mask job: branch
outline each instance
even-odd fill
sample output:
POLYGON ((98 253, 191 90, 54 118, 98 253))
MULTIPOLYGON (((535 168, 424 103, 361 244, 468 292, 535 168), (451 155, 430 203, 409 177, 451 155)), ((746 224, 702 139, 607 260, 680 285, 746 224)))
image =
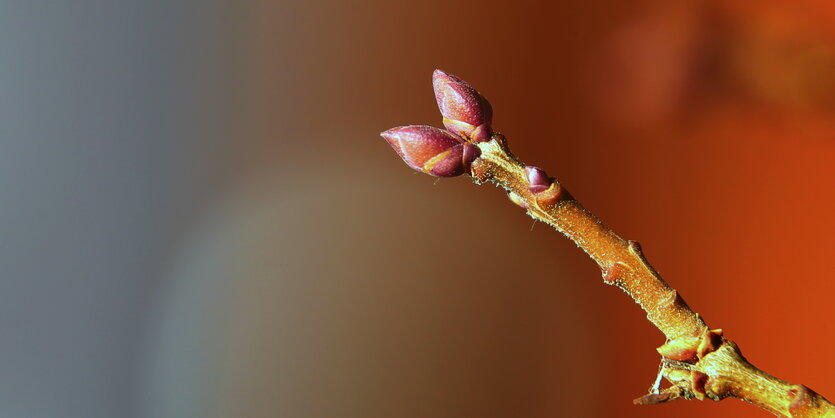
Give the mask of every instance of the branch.
POLYGON ((782 417, 816 417, 835 416, 835 406, 820 395, 802 385, 790 384, 756 368, 745 359, 734 342, 723 337, 722 330, 708 328, 701 317, 688 306, 680 295, 663 280, 644 257, 637 242, 622 239, 580 204, 554 179, 550 179, 550 185, 542 191, 532 193, 529 173, 539 169, 524 166, 510 151, 503 136, 495 133, 489 142, 478 143, 482 155, 471 164, 471 175, 475 183, 481 184, 489 181, 506 190, 517 205, 525 208, 531 217, 549 224, 572 240, 596 262, 602 271, 604 282, 618 287, 629 295, 647 314, 648 319, 667 337, 668 342, 657 349, 663 357, 662 375, 673 385, 662 392, 655 392, 635 400, 635 404, 656 404, 680 398, 712 399, 717 401, 729 397, 740 398, 782 417))
POLYGON ((630 296, 647 314, 647 318, 667 337, 667 342, 657 349, 663 359, 658 381, 650 393, 635 400, 636 404, 657 404, 681 398, 711 399, 717 401, 730 397, 747 401, 781 417, 835 417, 835 405, 805 386, 785 382, 751 365, 743 356, 735 343, 725 338, 721 329, 710 329, 699 315, 688 306, 678 292, 667 284, 646 260, 637 242, 624 240, 593 215, 568 193, 556 179, 550 177, 540 168, 525 165, 512 154, 503 135, 492 131, 492 107, 486 99, 465 81, 437 69, 433 75, 433 86, 446 130, 428 126, 403 126, 381 133, 408 166, 433 176, 448 177, 469 173, 476 184, 491 182, 506 190, 510 199, 534 218, 550 225, 573 241, 597 263, 603 274, 604 282, 618 287, 630 296), (659 391, 660 376, 672 385, 659 391))

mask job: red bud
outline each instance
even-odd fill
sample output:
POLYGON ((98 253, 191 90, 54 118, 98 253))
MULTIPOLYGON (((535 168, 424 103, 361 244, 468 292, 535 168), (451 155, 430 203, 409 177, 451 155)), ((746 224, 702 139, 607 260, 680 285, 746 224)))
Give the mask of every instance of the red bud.
POLYGON ((488 141, 492 133, 491 127, 492 119, 492 108, 488 101, 469 84, 457 77, 440 70, 435 70, 433 74, 433 85, 438 106, 444 119, 443 123, 448 130, 470 139, 474 142, 488 141))
POLYGON ((469 170, 470 165, 480 154, 480 150, 475 146, 465 142, 459 137, 447 131, 429 126, 411 125, 391 129, 381 134, 404 161, 413 169, 438 177, 452 177, 460 175, 469 170))
POLYGON ((535 194, 547 190, 551 184, 551 180, 548 176, 545 171, 537 167, 529 166, 525 167, 530 192, 535 194))

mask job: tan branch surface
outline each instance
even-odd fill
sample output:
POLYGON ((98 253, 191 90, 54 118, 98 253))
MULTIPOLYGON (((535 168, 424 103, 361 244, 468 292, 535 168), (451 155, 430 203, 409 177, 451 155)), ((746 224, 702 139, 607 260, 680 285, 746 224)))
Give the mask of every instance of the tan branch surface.
POLYGON ((503 136, 494 133, 489 141, 476 143, 482 154, 472 162, 470 173, 476 183, 481 184, 489 181, 506 190, 514 202, 526 209, 531 216, 550 225, 567 236, 588 254, 600 267, 605 282, 616 286, 626 292, 647 314, 648 319, 667 336, 667 343, 657 349, 663 356, 662 374, 672 385, 668 388, 651 393, 635 400, 636 404, 651 404, 665 402, 679 398, 720 400, 729 397, 740 398, 781 417, 835 417, 835 406, 823 397, 802 385, 788 383, 759 370, 743 357, 735 343, 724 338, 720 329, 710 330, 700 316, 687 305, 680 295, 661 278, 644 257, 638 244, 621 238, 580 204, 555 179, 545 191, 532 192, 524 164, 511 153, 503 136))

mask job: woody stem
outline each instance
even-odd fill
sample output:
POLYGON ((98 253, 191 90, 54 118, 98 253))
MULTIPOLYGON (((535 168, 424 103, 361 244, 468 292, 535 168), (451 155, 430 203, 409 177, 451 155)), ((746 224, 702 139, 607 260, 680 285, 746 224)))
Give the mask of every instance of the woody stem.
POLYGON ((734 343, 721 337, 721 330, 710 331, 700 316, 687 305, 677 291, 667 284, 648 262, 636 242, 624 240, 578 202, 556 180, 552 180, 549 189, 535 193, 530 190, 523 163, 512 154, 503 136, 495 133, 489 141, 477 143, 482 155, 472 163, 470 173, 475 183, 480 184, 490 181, 506 190, 517 204, 527 209, 529 215, 550 225, 573 241, 589 255, 600 267, 605 283, 617 286, 629 295, 647 314, 648 319, 667 337, 669 349, 663 352, 676 358, 668 362, 664 372, 664 377, 674 385, 662 394, 653 394, 637 399, 636 403, 656 403, 668 401, 679 397, 720 400, 726 397, 736 397, 752 403, 779 416, 800 417, 835 416, 835 406, 821 396, 801 385, 790 384, 761 371, 746 361, 734 343))

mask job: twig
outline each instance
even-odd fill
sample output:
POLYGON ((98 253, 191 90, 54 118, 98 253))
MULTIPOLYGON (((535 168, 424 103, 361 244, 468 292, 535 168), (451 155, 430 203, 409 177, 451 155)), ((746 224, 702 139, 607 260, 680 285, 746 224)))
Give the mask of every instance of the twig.
POLYGON ((511 154, 503 137, 495 133, 491 141, 478 144, 482 152, 481 157, 472 162, 471 173, 477 185, 489 181, 515 195, 514 200, 521 203, 532 217, 547 223, 570 238, 600 266, 605 283, 617 286, 629 295, 647 314, 648 319, 667 336, 668 343, 657 349, 665 358, 672 361, 665 363, 663 375, 674 386, 663 391, 661 396, 652 394, 636 399, 634 403, 647 404, 666 402, 680 397, 720 400, 731 396, 750 402, 779 416, 792 417, 835 416, 835 407, 823 397, 801 385, 794 385, 776 378, 756 368, 745 360, 735 343, 722 337, 722 330, 710 330, 699 315, 686 304, 680 295, 663 280, 647 261, 636 242, 622 239, 580 204, 555 179, 547 190, 537 193, 530 193, 524 165, 511 154))
POLYGON ((635 404, 657 404, 680 398, 721 400, 730 397, 741 399, 782 417, 835 417, 835 405, 805 386, 785 382, 751 365, 743 356, 735 343, 723 337, 722 329, 710 329, 699 315, 688 306, 678 292, 668 285, 645 259, 637 242, 624 240, 579 203, 553 178, 537 167, 526 166, 511 153, 504 136, 491 129, 492 109, 486 99, 461 79, 436 70, 433 80, 444 123, 450 132, 430 127, 407 126, 387 131, 382 134, 411 167, 433 175, 447 177, 469 172, 476 184, 491 182, 507 191, 511 200, 525 209, 530 216, 548 224, 568 237, 587 253, 600 267, 605 283, 616 286, 625 292, 647 313, 647 318, 667 337, 667 342, 656 350, 663 356, 661 374, 672 386, 658 391, 657 385, 646 395, 634 400, 635 404))

